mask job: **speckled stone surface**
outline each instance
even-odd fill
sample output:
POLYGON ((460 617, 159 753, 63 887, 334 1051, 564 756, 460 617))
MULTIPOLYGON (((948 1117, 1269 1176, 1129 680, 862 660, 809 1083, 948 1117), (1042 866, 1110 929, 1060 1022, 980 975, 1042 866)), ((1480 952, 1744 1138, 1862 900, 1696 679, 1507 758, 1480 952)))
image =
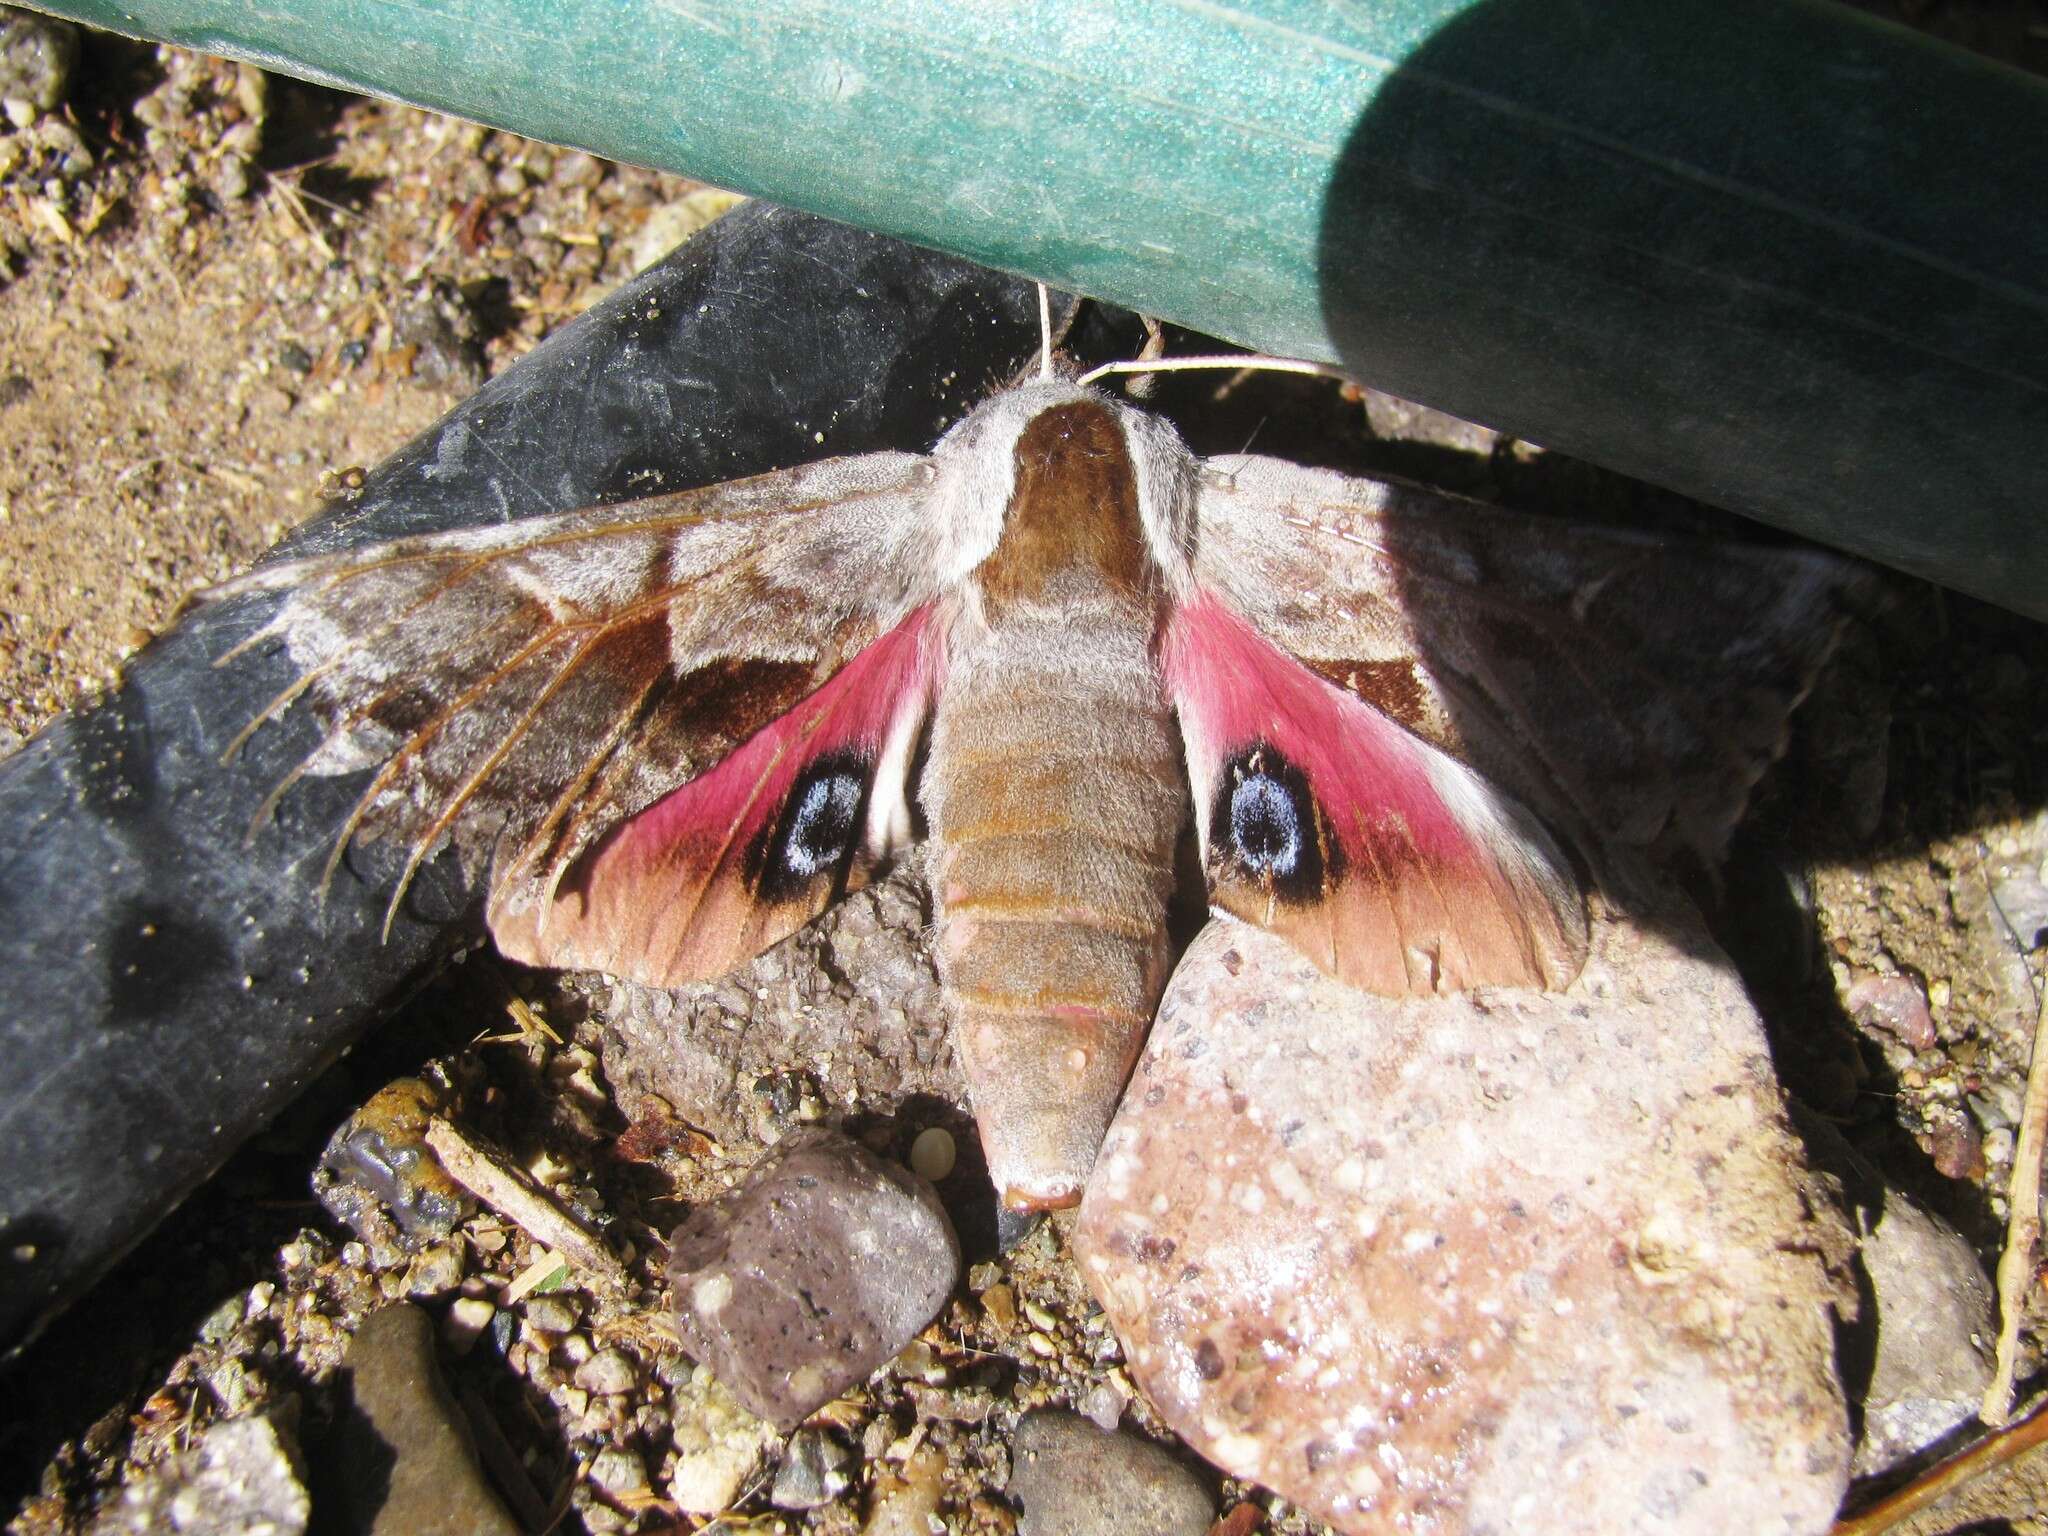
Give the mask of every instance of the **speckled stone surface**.
POLYGON ((348 1509, 336 1512, 345 1528, 385 1536, 518 1536, 519 1528, 481 1472, 466 1423, 443 1382, 435 1359, 433 1322, 421 1308, 402 1304, 383 1308, 364 1319, 350 1345, 347 1360, 355 1418, 343 1426, 337 1449, 341 1464, 331 1482, 345 1493, 348 1509))
POLYGON ((294 1449, 273 1418, 260 1414, 213 1423, 190 1449, 151 1469, 148 1475, 119 1489, 90 1528, 90 1536, 302 1536, 310 1515, 309 1497, 299 1478, 294 1449))
POLYGON ((1913 1455, 1977 1413, 1993 1370, 1990 1345, 1997 1326, 1992 1286, 1968 1241, 1898 1191, 1890 1191, 1873 1229, 1864 1236, 1860 1253, 1877 1303, 1876 1355, 1864 1402, 1864 1420, 1854 1468, 1859 1476, 1878 1473, 1913 1455))
POLYGON ((959 1247, 947 1216, 930 1184, 836 1132, 809 1128, 789 1135, 751 1170, 742 1184, 722 1199, 693 1211, 672 1236, 670 1268, 676 1299, 678 1329, 688 1353, 710 1368, 749 1411, 786 1430, 891 1359, 940 1311, 959 1274, 959 1247))
POLYGON ((772 1426, 742 1408, 707 1369, 700 1367, 677 1384, 672 1398, 674 1464, 668 1492, 672 1501, 686 1514, 715 1514, 729 1507, 742 1493, 767 1448, 778 1439, 772 1426))
POLYGON ((1019 1421, 1008 1493, 1023 1506, 1019 1536, 1205 1536, 1215 1517, 1215 1500, 1195 1472, 1161 1446, 1128 1433, 1104 1431, 1078 1414, 1040 1409, 1019 1421))
POLYGON ((1683 915, 1656 933, 1598 912, 1587 971, 1564 995, 1487 989, 1444 999, 1384 1000, 1332 983, 1281 941, 1226 919, 1211 924, 1184 959, 1099 1164, 1075 1236, 1084 1272, 1130 1349, 1132 1371, 1176 1430, 1223 1468, 1262 1482, 1347 1531, 1816 1533, 1828 1527, 1846 1483, 1850 1445, 1832 1356, 1831 1307, 1845 1301, 1849 1232, 1807 1174, 1784 1120, 1757 1019, 1732 971, 1683 915))
POLYGON ((607 1020, 603 1055, 607 1077, 628 1117, 638 1119, 652 1105, 724 1139, 760 1137, 770 1120, 755 1081, 795 1060, 807 1063, 825 1103, 837 1109, 892 1112, 909 1099, 930 1097, 966 1111, 967 1089, 950 1043, 947 1015, 930 948, 930 915, 920 873, 913 859, 881 883, 846 898, 821 918, 727 978, 670 990, 589 978, 572 984, 588 988, 607 1020))

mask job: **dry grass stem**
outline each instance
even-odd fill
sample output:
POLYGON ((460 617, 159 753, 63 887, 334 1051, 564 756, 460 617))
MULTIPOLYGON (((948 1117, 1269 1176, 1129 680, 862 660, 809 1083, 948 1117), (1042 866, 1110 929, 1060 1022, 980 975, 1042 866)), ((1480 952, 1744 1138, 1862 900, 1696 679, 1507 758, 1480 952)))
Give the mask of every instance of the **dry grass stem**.
POLYGON ((451 1122, 436 1117, 430 1124, 425 1139, 446 1172, 484 1202, 521 1227, 537 1242, 558 1253, 578 1269, 612 1282, 623 1283, 626 1272, 591 1226, 517 1170, 469 1138, 451 1122))
POLYGON ((2039 1238, 2044 1135, 2048 1135, 2048 985, 2044 985, 2038 1009, 2024 1101, 2008 1189, 2008 1230, 1997 1273, 2000 1326, 1994 1378, 1986 1390, 1979 1417, 1994 1428, 2006 1424, 2010 1414, 2019 1333, 2028 1291, 2033 1279, 2039 1238))

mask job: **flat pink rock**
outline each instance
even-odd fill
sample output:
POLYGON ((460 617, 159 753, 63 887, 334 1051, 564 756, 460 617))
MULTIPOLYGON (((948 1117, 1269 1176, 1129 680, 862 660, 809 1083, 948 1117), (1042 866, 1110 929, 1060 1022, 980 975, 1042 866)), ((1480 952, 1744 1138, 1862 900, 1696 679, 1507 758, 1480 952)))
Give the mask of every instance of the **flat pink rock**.
POLYGON ((1425 1001, 1372 997, 1329 980, 1283 942, 1229 919, 1212 922, 1177 970, 1084 1202, 1075 1241, 1084 1272, 1125 1341, 1134 1375, 1178 1433, 1225 1470, 1261 1482, 1348 1532, 1823 1532, 1845 1490, 1850 1450, 1831 1337, 1851 1240, 1839 1216, 1816 1192, 1784 1120, 1758 1021, 1729 965, 1683 917, 1676 937, 1596 914, 1593 957, 1565 994, 1490 989, 1425 1001))

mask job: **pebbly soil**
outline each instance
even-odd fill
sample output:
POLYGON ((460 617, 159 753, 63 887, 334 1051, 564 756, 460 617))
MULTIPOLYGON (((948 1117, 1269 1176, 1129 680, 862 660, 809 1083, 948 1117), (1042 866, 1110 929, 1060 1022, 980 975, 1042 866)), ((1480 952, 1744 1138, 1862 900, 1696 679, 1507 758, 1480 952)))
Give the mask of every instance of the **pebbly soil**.
MULTIPOLYGON (((308 510, 326 478, 377 460, 717 209, 695 184, 190 55, 90 36, 66 105, 0 138, 0 748, 104 687, 188 592, 242 567, 308 510)), ((1994 1257, 2041 950, 1998 918, 1995 895, 2048 860, 2047 629, 1904 582, 1848 654, 1842 691, 1823 697, 1738 851, 1719 927, 1772 1021, 1787 1089, 1994 1257), (1927 995, 1935 1040, 1916 1048, 1858 1031, 1837 999, 1856 975, 1907 975, 1927 995)), ((721 1186, 753 1149, 684 1136, 624 1161, 607 1149, 621 1122, 597 1058, 603 1010, 575 987, 479 956, 453 971, 171 1222, 7 1377, 0 1496, 22 1534, 82 1530, 103 1494, 225 1412, 296 1396, 313 1428, 349 1326, 381 1298, 445 1281, 337 1226, 306 1195, 308 1171, 329 1130, 379 1087, 435 1058, 537 1109, 524 1150, 656 1234, 695 1193, 721 1186)), ((917 1357, 845 1404, 836 1429, 877 1467, 921 1424, 945 1452, 950 1530, 1011 1531, 1005 1436, 1021 1408, 1127 1388, 1053 1225, 998 1262, 986 1254, 917 1357)), ((543 1503, 570 1501, 561 1530, 687 1530, 660 1501, 660 1385, 598 1411, 565 1383, 476 1361, 461 1368, 543 1503), (650 1450, 646 1498, 594 1490, 587 1473, 596 1449, 627 1437, 650 1450)), ((521 1237, 484 1224, 456 1245, 458 1280, 517 1274, 530 1256, 521 1237)), ((806 1515, 772 1512, 758 1487, 741 1506, 767 1529, 857 1530, 860 1480, 850 1494, 806 1515)), ((1517 497, 1523 453, 1498 449, 1468 476, 1517 497)), ((1265 1494, 1225 1483, 1221 1507, 1254 1498, 1276 1531, 1315 1529, 1265 1494)), ((586 1324, 657 1358, 630 1316, 597 1308, 586 1324)), ((1348 427, 1362 439, 1406 430, 1376 401, 1348 427)), ((1541 480, 1539 498, 1609 479, 1572 468, 1541 480)), ((1124 1422, 1163 1434, 1140 1398, 1124 1422)))

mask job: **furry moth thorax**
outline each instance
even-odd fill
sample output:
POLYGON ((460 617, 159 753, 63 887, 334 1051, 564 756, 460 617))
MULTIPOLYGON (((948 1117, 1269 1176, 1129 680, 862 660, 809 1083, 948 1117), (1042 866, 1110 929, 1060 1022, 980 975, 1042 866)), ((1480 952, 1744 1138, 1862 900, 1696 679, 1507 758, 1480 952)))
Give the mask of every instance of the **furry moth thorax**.
POLYGON ((1037 420, 1051 412, 1064 412, 1069 420, 1034 442, 1038 452, 1047 451, 1044 437, 1067 438, 1093 417, 1125 442, 1147 554, 1170 593, 1184 594, 1192 580, 1191 561, 1197 525, 1196 493, 1201 467, 1170 424, 1087 387, 1060 381, 1028 383, 991 399, 948 431, 932 451, 934 521, 940 531, 935 573, 946 583, 964 580, 995 552, 1010 513, 1017 482, 1019 445, 1037 420))
POLYGON ((446 843, 489 874, 488 923, 509 956, 665 985, 722 975, 809 921, 923 828, 931 841, 940 969, 994 1179, 1012 1206, 1073 1204, 1155 1009, 1170 965, 1165 919, 1179 837, 1192 823, 1213 906, 1282 935, 1339 980, 1398 996, 1484 985, 1562 987, 1580 969, 1587 933, 1577 877, 1559 842, 1685 848, 1712 860, 1832 639, 1848 567, 1823 555, 1667 540, 1521 517, 1401 483, 1346 477, 1249 455, 1205 464, 1161 421, 1080 386, 1046 381, 996 396, 923 455, 878 452, 625 504, 411 539, 259 570, 221 592, 285 591, 265 634, 282 634, 300 674, 264 717, 306 698, 327 726, 300 773, 372 771, 341 837, 393 837, 408 848, 407 874, 446 843))

